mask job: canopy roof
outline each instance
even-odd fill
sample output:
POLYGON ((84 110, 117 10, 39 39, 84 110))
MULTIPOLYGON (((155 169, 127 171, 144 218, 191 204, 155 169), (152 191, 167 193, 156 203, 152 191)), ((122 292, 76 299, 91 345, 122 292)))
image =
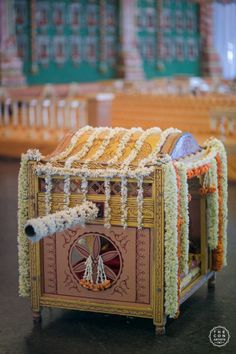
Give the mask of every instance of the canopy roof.
POLYGON ((46 161, 50 161, 54 165, 64 167, 70 167, 75 168, 82 164, 90 165, 111 166, 125 166, 136 167, 141 164, 146 165, 151 165, 163 154, 169 154, 172 159, 178 159, 197 152, 201 149, 191 134, 182 132, 174 128, 170 128, 163 131, 159 128, 153 128, 146 130, 139 128, 128 129, 120 128, 95 128, 87 126, 74 133, 69 133, 58 146, 54 153, 46 157, 46 161))

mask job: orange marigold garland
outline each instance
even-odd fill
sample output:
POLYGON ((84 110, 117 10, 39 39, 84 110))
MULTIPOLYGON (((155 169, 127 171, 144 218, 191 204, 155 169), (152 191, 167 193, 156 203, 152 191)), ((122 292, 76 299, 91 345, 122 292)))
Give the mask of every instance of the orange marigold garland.
POLYGON ((203 195, 201 196, 216 192, 216 187, 214 186, 211 186, 207 187, 201 187, 199 190, 200 195, 203 195))
POLYGON ((223 226, 222 224, 223 220, 223 216, 222 201, 223 203, 222 194, 222 165, 221 161, 220 156, 218 153, 216 156, 217 167, 218 185, 218 192, 219 212, 219 224, 218 243, 217 247, 213 252, 213 257, 212 262, 213 260, 212 269, 215 271, 220 271, 222 268, 224 262, 224 258, 223 239, 223 226))
POLYGON ((208 164, 205 164, 201 166, 194 168, 190 169, 187 171, 187 175, 188 179, 191 179, 195 177, 198 177, 204 174, 208 171, 210 167, 210 163, 206 163, 208 164))
MULTIPOLYGON (((177 252, 178 260, 178 305, 180 305, 180 291, 181 293, 180 283, 181 277, 180 279, 181 273, 181 229, 183 222, 183 220, 181 214, 181 197, 180 193, 181 187, 181 181, 178 169, 177 168, 175 164, 176 180, 178 192, 177 200, 178 206, 178 218, 177 222, 178 242, 177 252)), ((179 313, 179 309, 175 317, 176 318, 178 317, 180 312, 179 313)))

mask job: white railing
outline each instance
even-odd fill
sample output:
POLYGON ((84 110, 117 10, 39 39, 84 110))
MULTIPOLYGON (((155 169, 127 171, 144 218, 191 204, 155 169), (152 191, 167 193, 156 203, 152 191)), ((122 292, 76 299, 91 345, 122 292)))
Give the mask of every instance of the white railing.
POLYGON ((87 124, 88 120, 87 113, 87 103, 85 99, 67 98, 61 99, 55 98, 14 99, 3 97, 0 100, 0 134, 5 135, 9 135, 19 129, 28 130, 35 133, 30 135, 34 138, 38 131, 44 131, 43 137, 47 140, 51 133, 59 138, 64 135, 65 132, 71 130, 76 130, 87 124))
POLYGON ((236 107, 234 108, 228 108, 220 107, 215 109, 210 112, 210 128, 212 133, 217 133, 223 138, 228 136, 232 136, 236 134, 236 128, 235 130, 236 122, 236 107))

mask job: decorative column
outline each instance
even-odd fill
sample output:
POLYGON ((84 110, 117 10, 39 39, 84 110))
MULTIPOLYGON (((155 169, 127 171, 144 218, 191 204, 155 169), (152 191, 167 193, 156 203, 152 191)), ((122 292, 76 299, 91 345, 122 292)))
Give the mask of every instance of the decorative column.
POLYGON ((21 60, 17 57, 17 51, 15 29, 14 3, 14 0, 0 0, 0 85, 5 86, 20 86, 25 84, 25 79, 22 72, 22 64, 21 60))
POLYGON ((204 76, 218 77, 222 75, 222 71, 219 57, 215 50, 213 46, 213 9, 212 2, 204 1, 200 1, 200 24, 201 46, 201 74, 204 76))
POLYGON ((142 61, 137 47, 136 30, 136 0, 120 0, 120 55, 120 59, 118 65, 118 76, 127 80, 144 80, 144 73, 142 61))

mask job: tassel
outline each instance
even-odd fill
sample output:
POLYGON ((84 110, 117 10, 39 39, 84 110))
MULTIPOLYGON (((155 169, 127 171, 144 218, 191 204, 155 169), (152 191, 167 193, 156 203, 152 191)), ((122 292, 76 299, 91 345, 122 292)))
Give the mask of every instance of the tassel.
POLYGON ((91 283, 93 283, 92 272, 93 274, 92 267, 92 259, 91 254, 87 259, 85 263, 85 267, 86 266, 84 274, 83 279, 91 283))
POLYGON ((97 273, 96 284, 102 283, 106 281, 107 280, 104 268, 104 265, 102 257, 99 254, 98 260, 97 273))

